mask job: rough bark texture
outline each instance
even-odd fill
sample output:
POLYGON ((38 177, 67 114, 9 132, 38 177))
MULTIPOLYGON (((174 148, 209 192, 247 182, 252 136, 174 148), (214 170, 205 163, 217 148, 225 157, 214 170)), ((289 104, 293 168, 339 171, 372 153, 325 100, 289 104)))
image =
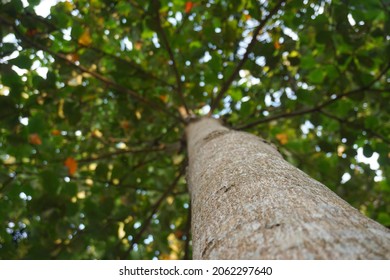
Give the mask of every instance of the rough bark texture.
POLYGON ((275 148, 258 137, 247 133, 230 130, 222 126, 217 120, 205 118, 190 124, 187 129, 187 137, 189 157, 189 168, 187 176, 192 202, 193 259, 390 259, 390 231, 381 225, 363 215, 322 184, 316 181, 284 160, 275 148))

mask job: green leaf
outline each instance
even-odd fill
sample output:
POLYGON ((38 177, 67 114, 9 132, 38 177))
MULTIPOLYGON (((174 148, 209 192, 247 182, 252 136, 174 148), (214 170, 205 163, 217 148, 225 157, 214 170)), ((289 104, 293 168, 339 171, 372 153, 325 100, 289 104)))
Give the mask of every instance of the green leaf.
POLYGON ((36 6, 40 4, 41 0, 29 0, 28 2, 30 6, 36 6))
POLYGON ((1 43, 0 46, 1 44, 0 52, 0 56, 5 57, 3 56, 7 56, 13 53, 16 49, 16 48, 15 44, 11 43, 1 43))
POLYGON ((8 1, 4 3, 6 4, 1 3, 1 7, 5 14, 7 14, 11 16, 15 16, 16 15, 21 11, 23 10, 23 4, 21 0, 11 0, 13 1, 8 1))
POLYGON ((322 83, 324 79, 326 74, 324 70, 320 68, 317 68, 310 72, 309 77, 308 75, 309 82, 314 84, 318 84, 322 83))
POLYGON ((44 192, 47 193, 52 196, 55 195, 59 194, 60 189, 60 185, 59 181, 58 174, 51 170, 45 170, 40 173, 40 177, 42 185, 44 189, 44 192))
POLYGON ((66 183, 61 189, 61 194, 65 195, 69 197, 71 197, 76 196, 78 191, 78 187, 76 183, 74 182, 68 182, 70 183, 66 183))
POLYGON ((363 155, 368 158, 370 158, 373 154, 374 151, 373 150, 371 146, 372 145, 367 144, 363 146, 363 155))
POLYGON ((73 102, 66 102, 64 105, 64 111, 65 117, 69 122, 72 125, 76 125, 81 120, 82 116, 79 106, 73 102))
POLYGON ((184 176, 175 179, 188 161, 186 142, 187 113, 193 118, 204 117, 204 110, 214 102, 222 87, 226 90, 213 113, 230 128, 243 127, 249 133, 285 142, 278 148, 285 158, 310 176, 328 186, 350 204, 368 216, 387 225, 390 211, 389 105, 390 99, 387 67, 390 60, 390 45, 388 39, 390 20, 382 1, 289 1, 267 21, 259 34, 254 34, 257 25, 277 5, 273 1, 239 0, 189 1, 193 6, 190 13, 185 13, 186 1, 61 1, 51 7, 48 17, 37 15, 35 9, 42 0, 23 1, 29 5, 24 8, 21 0, 1 1, 0 52, 0 192, 0 224, 4 225, 0 237, 0 259, 52 259, 183 258, 186 253, 191 258, 191 242, 182 238, 187 232, 188 208, 191 200, 184 176), (28 237, 15 243, 13 236, 5 231, 10 222, 25 224, 28 237), (367 158, 378 152, 378 171, 356 158, 360 146, 367 158), (68 168, 64 164, 67 158, 78 159, 77 172, 70 176, 68 168), (344 173, 350 173, 351 179, 345 183, 340 182, 344 173), (246 49, 254 37, 255 43, 246 56, 246 49), (138 243, 127 255, 131 242, 138 243), (270 105, 264 101, 270 97, 274 102, 270 105), (351 15, 357 24, 351 24, 351 15))
POLYGON ((105 180, 106 180, 108 175, 109 169, 107 165, 108 164, 103 163, 99 163, 101 164, 98 164, 96 168, 95 173, 97 177, 102 179, 105 180))
POLYGON ((242 117, 246 117, 246 116, 250 115, 251 111, 252 113, 252 107, 253 109, 252 103, 249 101, 245 102, 242 102, 241 105, 240 110, 240 114, 242 117))
POLYGON ((316 63, 316 61, 313 56, 309 55, 304 55, 303 57, 302 55, 301 62, 301 67, 305 69, 309 69, 314 68, 314 67, 316 63))
POLYGON ((27 54, 20 54, 19 56, 14 59, 9 60, 10 63, 22 69, 30 69, 33 63, 33 62, 29 57, 27 54))
POLYGON ((366 127, 370 129, 374 129, 379 125, 378 118, 374 116, 370 115, 371 116, 366 116, 364 120, 365 124, 365 128, 366 127))
POLYGON ((379 212, 378 219, 378 220, 381 224, 386 225, 390 225, 390 215, 387 213, 381 212, 380 214, 379 212))

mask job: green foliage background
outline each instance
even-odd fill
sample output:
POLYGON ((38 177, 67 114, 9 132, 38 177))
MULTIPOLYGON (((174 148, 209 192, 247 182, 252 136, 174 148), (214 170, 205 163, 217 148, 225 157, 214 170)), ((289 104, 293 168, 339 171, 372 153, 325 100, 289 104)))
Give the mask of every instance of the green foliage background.
POLYGON ((160 0, 145 1, 133 0, 74 0, 55 4, 47 17, 37 16, 35 8, 41 1, 2 0, 0 6, 0 76, 0 259, 170 259, 191 257, 190 230, 190 204, 185 179, 186 153, 184 131, 187 115, 204 116, 209 110, 231 127, 248 131, 275 143, 287 160, 326 185, 362 212, 386 226, 390 226, 389 146, 390 62, 390 4, 388 0, 323 1, 207 0, 200 1, 160 0), (356 159, 359 148, 366 157, 378 156, 379 169, 374 170, 356 159))

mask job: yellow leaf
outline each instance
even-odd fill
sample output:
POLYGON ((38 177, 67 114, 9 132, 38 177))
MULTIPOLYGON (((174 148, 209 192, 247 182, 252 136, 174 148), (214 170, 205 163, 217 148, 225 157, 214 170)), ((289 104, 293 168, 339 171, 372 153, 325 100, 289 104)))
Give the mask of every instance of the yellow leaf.
POLYGON ((183 119, 185 119, 190 116, 188 115, 187 111, 184 106, 182 106, 178 107, 178 109, 179 113, 183 119))
POLYGON ((339 145, 337 149, 337 153, 339 157, 341 157, 345 151, 346 150, 345 146, 341 145, 339 145))
POLYGON ((118 237, 119 239, 123 239, 126 235, 126 233, 124 229, 125 224, 123 222, 119 222, 118 225, 118 237))
POLYGON ((288 135, 285 133, 278 133, 280 134, 276 134, 276 137, 281 144, 284 145, 288 143, 288 135))
POLYGON ((16 158, 12 156, 10 156, 4 160, 3 161, 4 164, 14 164, 16 162, 16 158))
POLYGON ((94 130, 93 130, 91 134, 93 136, 91 137, 101 138, 103 135, 103 133, 97 129, 96 129, 94 130))
POLYGON ((68 85, 71 86, 77 86, 81 85, 83 80, 83 76, 81 75, 77 75, 75 76, 68 81, 68 85))
POLYGON ((159 259, 162 260, 171 260, 171 256, 169 254, 163 253, 159 255, 159 259))
POLYGON ((136 118, 139 120, 141 119, 142 115, 140 111, 138 109, 135 113, 136 118))
POLYGON ((251 16, 248 14, 244 14, 244 17, 246 21, 251 19, 251 16))
POLYGON ((98 25, 100 26, 104 26, 104 24, 105 22, 103 17, 99 17, 97 20, 98 25))
POLYGON ((93 182, 94 183, 92 179, 91 178, 87 178, 85 181, 85 184, 89 186, 93 186, 93 182))
POLYGON ((92 42, 92 40, 89 29, 87 29, 89 28, 85 29, 81 36, 79 37, 78 42, 80 45, 87 46, 91 44, 92 42))
POLYGON ((64 164, 68 169, 69 175, 72 176, 77 170, 77 166, 78 166, 77 162, 74 158, 70 157, 69 157, 65 160, 64 164))
POLYGON ((172 205, 174 201, 174 197, 172 196, 168 196, 166 199, 167 203, 170 205, 172 205))
POLYGON ((289 56, 292 57, 298 57, 299 56, 299 52, 298 52, 295 50, 294 50, 290 52, 289 56))
POLYGON ((86 195, 86 192, 85 191, 81 191, 77 193, 77 198, 80 199, 85 199, 86 195))
POLYGON ((67 0, 64 4, 65 11, 69 13, 72 11, 73 11, 73 4, 68 1, 67 0))
POLYGON ((60 99, 59 103, 58 104, 58 116, 62 119, 66 118, 65 117, 63 109, 64 103, 64 99, 60 99))

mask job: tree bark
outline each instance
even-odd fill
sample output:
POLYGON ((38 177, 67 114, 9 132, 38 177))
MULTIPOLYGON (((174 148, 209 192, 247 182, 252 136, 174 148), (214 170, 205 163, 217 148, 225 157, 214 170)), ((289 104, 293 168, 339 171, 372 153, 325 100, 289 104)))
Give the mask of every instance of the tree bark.
POLYGON ((189 124, 186 131, 189 157, 189 167, 187 177, 192 204, 193 259, 390 259, 390 231, 381 225, 363 215, 325 186, 285 161, 275 148, 259 137, 243 132, 231 130, 223 126, 216 119, 204 118, 189 124))

